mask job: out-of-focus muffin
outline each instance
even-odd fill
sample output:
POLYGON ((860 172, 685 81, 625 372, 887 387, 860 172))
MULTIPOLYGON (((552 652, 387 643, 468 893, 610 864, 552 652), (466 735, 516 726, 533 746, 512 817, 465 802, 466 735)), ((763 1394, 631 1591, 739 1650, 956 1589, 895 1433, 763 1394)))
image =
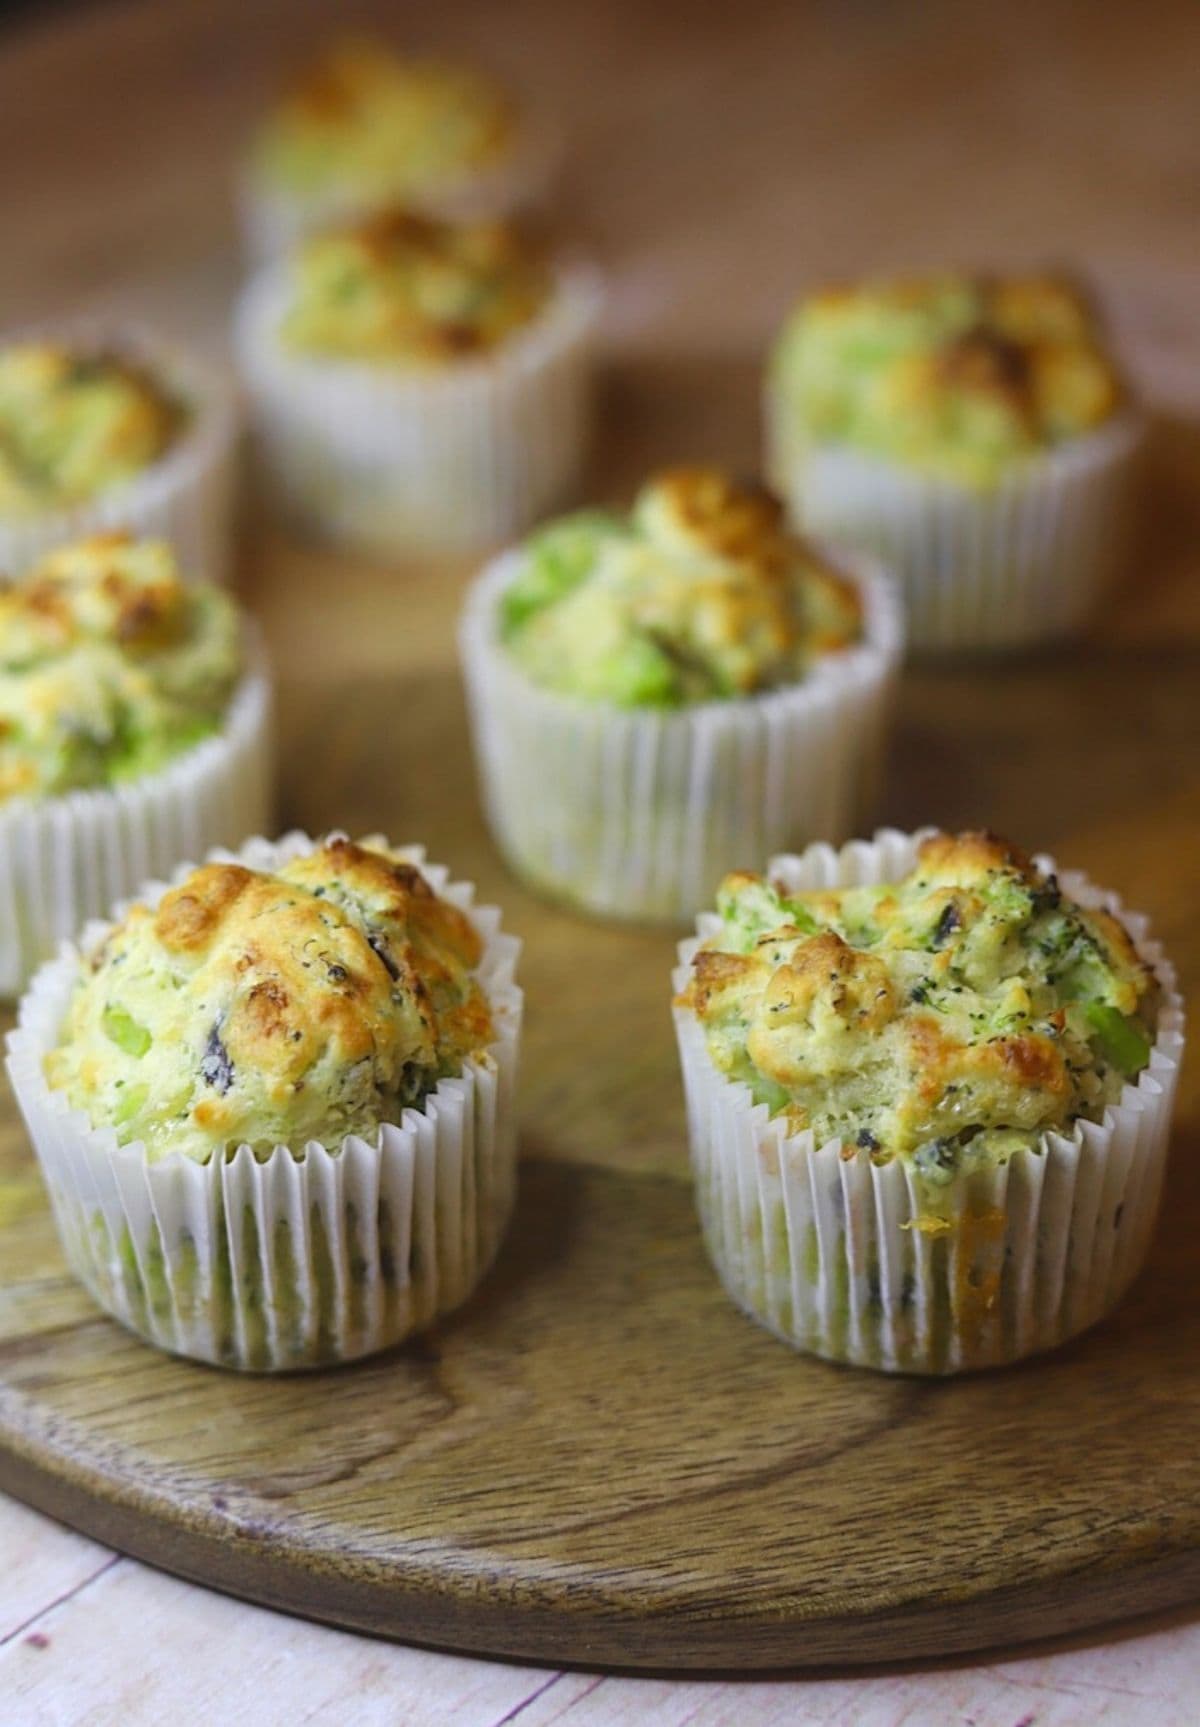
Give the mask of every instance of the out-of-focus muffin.
POLYGON ((236 427, 230 390, 214 370, 136 333, 70 324, 0 340, 0 574, 16 575, 48 549, 91 533, 122 529, 171 541, 190 577, 211 581, 225 580, 229 555, 236 427))
POLYGON ((493 218, 513 214, 543 191, 554 163, 550 135, 535 126, 500 84, 474 68, 404 55, 382 41, 356 36, 331 43, 301 74, 262 121, 253 140, 243 182, 242 205, 249 248, 260 259, 283 249, 302 235, 337 220, 364 215, 399 203, 442 216, 493 218))
POLYGON ((506 648, 532 681, 544 688, 617 705, 679 707, 689 703, 734 699, 801 681, 820 655, 846 649, 862 637, 864 607, 860 589, 829 558, 785 529, 780 506, 769 494, 741 486, 716 469, 680 468, 659 474, 642 488, 628 516, 588 510, 539 528, 527 542, 523 567, 503 596, 500 625, 506 648))
POLYGON ((513 230, 492 224, 454 224, 409 211, 393 211, 313 237, 250 284, 238 311, 237 343, 266 463, 288 507, 311 525, 377 552, 480 546, 519 530, 572 488, 582 460, 587 430, 591 335, 598 305, 594 284, 578 272, 557 272, 513 230))
POLYGON ((170 548, 162 541, 138 541, 116 533, 81 541, 50 553, 20 580, 0 587, 0 803, 15 797, 54 797, 73 790, 109 786, 151 773, 219 728, 244 665, 238 612, 227 594, 206 584, 185 584, 170 548))
POLYGON ((711 468, 681 468, 650 479, 628 513, 588 510, 546 525, 484 573, 468 600, 460 635, 481 784, 493 831, 513 866, 542 888, 591 909, 629 916, 679 919, 704 902, 720 877, 756 843, 849 828, 870 791, 902 633, 887 583, 857 562, 845 564, 785 529, 778 501, 711 468))
POLYGON ((15 581, 0 585, 0 990, 15 992, 36 962, 119 895, 132 891, 148 868, 170 869, 188 854, 186 847, 235 841, 262 824, 268 812, 270 691, 255 643, 228 594, 207 584, 185 582, 169 545, 110 533, 60 547, 15 581))
POLYGON ((0 517, 28 516, 82 504, 133 479, 161 457, 184 422, 184 410, 151 375, 116 353, 81 355, 55 341, 30 341, 0 349, 0 517))
POLYGON ((292 292, 279 330, 282 344, 297 355, 405 367, 449 367, 474 356, 485 356, 528 327, 543 312, 554 291, 554 277, 542 258, 510 228, 497 224, 456 226, 397 209, 361 225, 318 235, 297 253, 291 280, 292 292))
POLYGON ((797 518, 815 531, 867 545, 895 567, 905 586, 914 645, 995 645, 1057 634, 1079 622, 1112 568, 1113 536, 1136 436, 1136 417, 1097 316, 1080 289, 1063 278, 947 276, 867 283, 817 292, 798 303, 775 347, 767 390, 768 463, 797 518))

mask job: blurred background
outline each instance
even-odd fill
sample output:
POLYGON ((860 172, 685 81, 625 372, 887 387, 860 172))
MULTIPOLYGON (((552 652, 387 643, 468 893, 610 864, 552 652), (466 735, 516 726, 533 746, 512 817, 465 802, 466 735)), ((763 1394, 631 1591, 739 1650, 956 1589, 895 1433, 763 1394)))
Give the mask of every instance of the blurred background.
POLYGON ((436 7, 323 0, 0 0, 0 204, 6 220, 0 315, 6 321, 44 309, 47 278, 59 283, 64 304, 103 294, 153 312, 165 272, 186 278, 198 329, 220 308, 236 273, 229 177, 245 132, 282 77, 333 32, 379 27, 402 46, 476 59, 569 129, 570 158, 553 215, 563 241, 616 271, 609 335, 617 348, 757 350, 797 288, 813 280, 880 266, 1065 260, 1089 268, 1121 317, 1137 321, 1138 360, 1158 393, 1188 405, 1200 390, 1188 368, 1188 297, 1200 259, 1200 130, 1197 126, 1200 8, 1186 0, 969 5, 947 0, 745 0, 735 7, 633 0, 448 0, 436 7), (54 59, 52 86, 37 76, 42 56, 54 59))
MULTIPOLYGON (((744 0, 738 7, 634 0, 444 0, 438 7, 321 0, 23 0, 0 21, 0 326, 80 307, 134 314, 220 353, 240 275, 231 181, 250 126, 286 76, 334 33, 375 28, 403 47, 473 60, 500 75, 535 111, 563 123, 569 153, 546 220, 556 246, 596 257, 607 277, 601 434, 589 486, 594 496, 626 490, 654 461, 710 456, 749 470, 757 464, 761 367, 767 343, 796 291, 821 280, 878 268, 1063 263, 1090 276, 1113 318, 1123 359, 1156 411, 1143 552, 1097 633, 1110 647, 1078 661, 1070 692, 1014 663, 1001 674, 1008 703, 1034 697, 1083 751, 1096 731, 1109 751, 1105 803, 1154 774, 1169 782, 1192 748, 1177 695, 1163 696, 1162 662, 1129 658, 1130 646, 1178 657, 1194 650, 1200 345, 1195 309, 1200 267, 1200 8, 1191 0, 1061 0, 972 6, 949 0, 744 0), (1130 692, 1137 723, 1111 701, 1115 686, 1130 692)), ((932 742, 934 702, 970 696, 969 672, 934 686, 909 685, 902 773, 918 751, 925 808, 947 741, 932 742)), ((974 741, 991 755, 991 817, 1020 831, 1025 752, 1011 747, 1001 713, 974 741)), ((958 792, 937 801, 940 815, 978 814, 970 776, 959 763, 958 792)), ((1094 789, 1077 774, 1063 790, 1063 821, 1085 819, 1094 789)), ((347 577, 366 616, 375 599, 347 577)))

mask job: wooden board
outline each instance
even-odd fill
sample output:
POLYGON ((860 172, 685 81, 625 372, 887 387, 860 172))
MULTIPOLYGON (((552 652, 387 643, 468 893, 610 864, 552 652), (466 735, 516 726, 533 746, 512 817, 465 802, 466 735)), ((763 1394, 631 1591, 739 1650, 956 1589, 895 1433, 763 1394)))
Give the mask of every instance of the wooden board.
MULTIPOLYGON (((667 1008, 671 937, 577 920, 532 899, 501 873, 475 811, 457 678, 445 655, 419 646, 445 639, 461 585, 455 571, 396 577, 312 555, 296 569, 336 581, 349 611, 371 592, 379 634, 405 630, 405 674, 332 675, 285 706, 289 817, 421 836, 501 903, 526 942, 529 1032, 522 1093, 524 1179, 516 1224, 498 1270, 469 1308, 426 1341, 362 1368, 277 1382, 241 1379, 162 1358, 101 1319, 64 1272, 34 1168, 5 1102, 0 1197, 0 1485, 123 1550, 257 1600, 406 1639, 561 1662, 747 1668, 938 1653, 1073 1628, 1200 1594, 1195 1436, 1200 1420, 1200 1314, 1193 1260, 1200 1157, 1192 1087, 1186 1087, 1164 1226, 1151 1270, 1113 1321, 1055 1358, 957 1385, 894 1381, 797 1359, 729 1308, 703 1256, 687 1188, 682 1109, 667 1008)), ((983 672, 912 675, 906 689, 887 814, 898 820, 990 818, 1026 839, 1044 840, 1161 914, 1190 984, 1199 970, 1191 908, 1200 798, 1158 787, 1165 843, 1143 843, 1138 735, 1110 700, 1112 652, 1096 646, 1069 671, 1042 656, 983 672), (1088 767, 1098 757, 1124 769, 1128 809, 1088 827, 1106 801, 1088 767), (1003 706, 1020 775, 996 754, 996 716, 969 699, 982 676, 1003 706), (1027 753, 1054 712, 1054 760, 1036 765, 1027 753)), ((1132 662, 1130 706, 1191 717, 1180 762, 1200 743, 1186 687, 1200 671, 1193 651, 1132 662)))
MULTIPOLYGON (((471 1307, 422 1344, 360 1369, 276 1383, 238 1379, 160 1358, 100 1317, 64 1272, 38 1182, 7 1102, 0 1104, 0 1485, 103 1540, 182 1574, 294 1611, 432 1644, 592 1665, 741 1668, 906 1658, 1061 1632, 1200 1595, 1200 1297, 1195 1266, 1200 1130, 1195 1059, 1185 1069, 1166 1213, 1151 1269, 1113 1320, 1054 1359, 957 1385, 891 1381, 796 1359, 729 1308, 704 1261, 687 1192, 682 1112, 666 1002, 670 938, 579 921, 530 899, 500 869, 477 814, 450 637, 466 567, 382 568, 293 543, 266 523, 250 523, 241 573, 282 672, 282 819, 418 839, 497 899, 527 943, 522 1202, 501 1266, 471 1307)), ((1090 255, 1117 301, 1133 366, 1158 397, 1145 536, 1112 608, 1078 651, 909 673, 879 817, 899 824, 987 822, 1085 869, 1151 913, 1191 992, 1200 978, 1196 859, 1200 845, 1200 445, 1186 412, 1200 402, 1200 360, 1190 286, 1197 259, 1187 163, 1196 18, 1184 7, 1096 15, 1029 148, 974 119, 1029 98, 984 25, 931 37, 854 9, 817 37, 798 8, 763 5, 735 36, 670 22, 636 33, 643 11, 520 2, 520 25, 496 42, 486 5, 450 8, 444 33, 556 96, 577 140, 562 233, 599 251, 614 280, 593 496, 618 495, 652 462, 686 455, 755 462, 759 353, 794 284, 872 263, 950 256, 1090 255), (1096 133, 1076 91, 1121 92, 1120 151, 1098 181, 1096 133), (1142 52, 1174 30, 1177 53, 1142 52)), ((237 34, 235 0, 98 10, 0 63, 0 113, 20 134, 21 174, 0 182, 0 213, 21 236, 0 282, 4 321, 83 303, 144 312, 217 348, 237 269, 227 227, 227 156, 286 29, 315 34, 321 8, 278 0, 263 35, 237 34), (123 102, 93 101, 99 63, 123 102)), ((1037 68, 1074 14, 1047 5, 1022 26, 1026 65, 1037 68)))

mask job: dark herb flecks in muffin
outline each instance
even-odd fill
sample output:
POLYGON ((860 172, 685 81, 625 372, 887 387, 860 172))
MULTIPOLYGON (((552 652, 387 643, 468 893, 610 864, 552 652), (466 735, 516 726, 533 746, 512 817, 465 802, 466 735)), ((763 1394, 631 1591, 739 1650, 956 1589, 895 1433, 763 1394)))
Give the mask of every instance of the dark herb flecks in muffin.
POLYGON ((838 1138, 880 1159, 907 1158, 931 1186, 947 1182, 964 1166, 988 1165, 1036 1144, 1047 1130, 1069 1133, 1078 1120, 1098 1120, 1150 1060, 1156 985, 1123 926, 1107 912, 1077 906, 1022 851, 990 835, 972 833, 926 839, 911 873, 895 884, 788 894, 760 876, 728 876, 717 898, 722 928, 700 946, 685 997, 703 1026, 713 1062, 797 1130, 811 1129, 819 1145, 838 1138))

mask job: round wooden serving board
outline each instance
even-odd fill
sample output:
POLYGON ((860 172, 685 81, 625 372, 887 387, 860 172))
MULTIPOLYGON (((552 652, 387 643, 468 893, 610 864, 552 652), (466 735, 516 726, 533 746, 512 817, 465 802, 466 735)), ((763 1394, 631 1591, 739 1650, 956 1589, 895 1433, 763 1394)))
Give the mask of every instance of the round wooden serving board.
MULTIPOLYGON (((101 1316, 66 1271, 25 1139, 0 1081, 0 1486, 113 1546, 210 1585, 315 1618, 429 1644, 579 1665, 746 1669, 906 1658, 1060 1633, 1200 1596, 1200 1291, 1200 1118, 1194 1060, 1185 1068, 1164 1218, 1148 1270, 1112 1319, 1056 1356, 962 1383, 888 1379, 799 1359, 732 1309, 706 1263, 692 1211, 668 1001, 672 938, 581 921, 531 899, 500 867, 478 816, 452 641, 466 565, 386 568, 293 542, 276 525, 250 523, 242 548, 241 591, 262 622, 280 678, 281 823, 415 839, 478 886, 526 941, 521 1201, 501 1262, 471 1305, 419 1344, 355 1368, 276 1381, 238 1377, 160 1356, 101 1316)), ((899 826, 988 824, 1105 882, 1151 916, 1190 992, 1200 979, 1196 857, 1200 855, 1200 457, 1192 183, 1184 169, 1195 55, 1145 58, 1146 21, 1116 8, 1082 33, 1059 5, 1029 12, 1019 56, 996 56, 992 22, 963 8, 927 32, 833 9, 817 33, 805 8, 765 6, 728 31, 717 7, 647 24, 644 8, 519 1, 498 30, 495 8, 461 0, 430 22, 408 15, 414 45, 477 54, 569 121, 572 158, 556 232, 609 271, 599 441, 585 496, 625 497, 650 465, 684 458, 755 465, 761 357, 780 312, 800 284, 924 260, 1089 261, 1118 306, 1124 350, 1161 410, 1149 459, 1147 533, 1094 633, 1075 650, 906 671, 879 818, 899 826), (1044 67, 1065 40, 1079 63, 1052 91, 1053 145, 976 117, 1028 111, 1020 66, 1044 67), (1095 114, 1120 89, 1120 151, 1098 147, 1095 114)), ((0 286, 0 323, 88 308, 133 315, 220 352, 238 276, 228 193, 235 150, 275 73, 333 26, 322 0, 263 0, 248 31, 239 0, 96 7, 11 43, 0 65, 0 110, 21 142, 0 196, 9 249, 0 286)), ((1187 8, 1166 8, 1158 37, 1182 28, 1187 8)), ((354 19, 396 9, 356 0, 354 19)))
MULTIPOLYGON (((515 1225, 497 1269, 470 1306, 425 1340, 374 1362, 304 1378, 246 1379, 163 1357, 104 1319, 66 1273, 33 1160, 7 1098, 0 1128, 0 1486, 122 1550, 206 1583, 303 1614, 410 1640, 562 1664, 741 1669, 893 1659, 1000 1644, 1122 1617, 1200 1594, 1200 1513, 1195 1456, 1200 1420, 1200 1313, 1194 1268, 1200 1153, 1187 1075, 1165 1213, 1151 1266, 1115 1317, 1055 1357, 956 1383, 893 1379, 798 1358, 732 1310, 708 1267, 693 1216, 668 1003, 671 937, 578 920, 534 900, 501 872, 475 813, 457 679, 445 655, 419 669, 421 637, 446 634, 461 586, 452 569, 437 584, 346 564, 335 566, 348 615, 369 588, 408 626, 403 677, 331 677, 285 704, 287 813, 315 828, 333 820, 426 838, 524 934, 529 1017, 522 1089, 524 1175, 515 1225), (386 737, 404 739, 401 763, 380 759, 386 737)), ((944 714, 946 768, 934 812, 953 822, 989 809, 1001 826, 1052 843, 1077 816, 1070 790, 1038 800, 991 768, 968 695, 978 673, 909 675, 897 755, 920 758, 924 708, 944 714)), ((1198 970, 1188 894, 1198 821, 1194 794, 1171 805, 1176 846, 1150 859, 1123 822, 1093 827, 1061 854, 1166 915, 1166 933, 1188 979, 1198 970)), ((1091 749, 1120 751, 1121 717, 1084 702, 1062 710, 1058 744, 1067 789, 1091 749)), ((994 673, 1017 713, 1049 700, 1049 666, 1035 660, 994 673)), ((888 796, 896 815, 915 822, 914 792, 901 759, 888 796)), ((1104 650, 1080 654, 1076 687, 1104 676, 1104 650)), ((263 538, 261 568, 281 570, 281 547, 263 538)), ((298 580, 336 563, 292 561, 298 580)))

